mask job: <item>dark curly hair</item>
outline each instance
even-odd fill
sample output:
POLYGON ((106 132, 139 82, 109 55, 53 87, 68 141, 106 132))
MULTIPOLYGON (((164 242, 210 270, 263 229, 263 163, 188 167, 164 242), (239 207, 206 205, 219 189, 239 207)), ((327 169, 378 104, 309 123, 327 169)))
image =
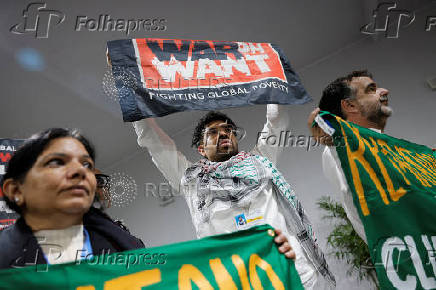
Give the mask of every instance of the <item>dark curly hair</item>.
POLYGON ((207 125, 208 124, 214 121, 220 120, 236 127, 236 124, 226 115, 220 112, 216 111, 210 111, 198 121, 198 123, 194 131, 192 139, 192 143, 191 146, 193 147, 197 147, 202 144, 204 130, 207 125))
MULTIPOLYGON (((47 147, 52 140, 60 138, 69 137, 73 138, 82 143, 92 160, 95 161, 95 149, 88 139, 87 139, 76 129, 72 130, 63 128, 51 128, 35 134, 26 140, 12 156, 6 167, 6 172, 2 179, 0 184, 2 189, 5 180, 11 178, 20 182, 21 184, 23 182, 28 172, 33 166, 39 156, 47 147)), ((4 194, 4 199, 9 208, 10 208, 18 213, 22 212, 20 208, 5 195, 4 194)))
POLYGON ((352 87, 350 87, 350 83, 353 78, 360 77, 366 77, 373 78, 372 74, 366 70, 362 70, 354 71, 343 77, 338 78, 329 84, 323 91, 321 99, 319 103, 319 108, 323 111, 327 111, 340 117, 344 119, 345 117, 341 109, 341 100, 355 97, 355 93, 352 87))

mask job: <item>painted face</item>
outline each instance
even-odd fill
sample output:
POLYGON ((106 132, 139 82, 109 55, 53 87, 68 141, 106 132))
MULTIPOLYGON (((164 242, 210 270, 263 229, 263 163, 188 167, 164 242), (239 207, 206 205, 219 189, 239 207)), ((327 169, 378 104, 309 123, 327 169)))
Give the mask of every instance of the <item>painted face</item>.
POLYGON ((23 183, 19 185, 21 197, 23 201, 22 206, 24 214, 33 214, 49 216, 55 213, 78 214, 83 214, 87 212, 93 201, 96 188, 96 181, 94 173, 94 162, 81 142, 73 138, 67 137, 52 140, 43 152, 40 154, 32 168, 28 172, 23 183))
POLYGON ((237 129, 232 125, 222 121, 217 120, 209 123, 206 127, 204 131, 203 142, 202 147, 204 151, 203 156, 212 161, 223 161, 227 160, 238 153, 238 148, 237 129))
POLYGON ((380 125, 384 125, 388 117, 392 115, 392 109, 388 105, 388 98, 389 90, 382 88, 378 88, 376 83, 372 79, 368 77, 357 77, 352 79, 350 83, 351 87, 354 89, 359 111, 360 111, 361 115, 370 121, 380 125))

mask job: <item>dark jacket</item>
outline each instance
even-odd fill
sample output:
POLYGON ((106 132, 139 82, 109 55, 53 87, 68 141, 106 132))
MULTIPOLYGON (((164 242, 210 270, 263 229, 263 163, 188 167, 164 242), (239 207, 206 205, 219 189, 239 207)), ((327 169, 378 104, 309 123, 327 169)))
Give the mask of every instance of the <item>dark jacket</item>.
MULTIPOLYGON (((38 264, 47 264, 40 247, 31 229, 25 222, 21 216, 14 225, 8 227, 0 232, 0 269, 16 267, 21 267, 38 264)), ((141 240, 133 236, 126 230, 121 227, 108 217, 108 216, 97 209, 92 208, 83 216, 83 223, 90 236, 90 240, 94 255, 106 254, 111 253, 142 248, 146 247, 141 240)))

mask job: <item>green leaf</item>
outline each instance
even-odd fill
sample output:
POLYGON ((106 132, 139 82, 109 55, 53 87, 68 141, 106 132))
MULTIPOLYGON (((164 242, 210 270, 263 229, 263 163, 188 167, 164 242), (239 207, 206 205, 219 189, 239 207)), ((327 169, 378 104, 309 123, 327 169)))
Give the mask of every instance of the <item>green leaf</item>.
POLYGON ((366 279, 372 281, 378 286, 378 282, 376 280, 376 275, 375 268, 371 260, 370 253, 368 247, 353 228, 351 222, 348 218, 344 209, 341 204, 333 200, 328 196, 323 196, 317 201, 317 205, 325 212, 324 218, 333 219, 336 223, 332 231, 327 238, 327 245, 333 250, 328 253, 334 255, 339 260, 345 260, 348 265, 350 266, 346 273, 349 277, 350 276, 357 272, 360 280, 366 279))

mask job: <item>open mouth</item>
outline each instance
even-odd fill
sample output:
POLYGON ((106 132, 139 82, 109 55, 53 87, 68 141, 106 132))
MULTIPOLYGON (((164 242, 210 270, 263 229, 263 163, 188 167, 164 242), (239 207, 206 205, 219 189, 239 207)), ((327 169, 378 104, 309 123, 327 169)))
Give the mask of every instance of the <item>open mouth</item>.
POLYGON ((228 147, 232 145, 231 141, 228 139, 222 139, 224 140, 220 140, 218 144, 218 146, 223 147, 228 147))
POLYGON ((388 104, 388 98, 385 94, 384 96, 381 96, 379 100, 380 100, 380 102, 387 106, 388 104))

